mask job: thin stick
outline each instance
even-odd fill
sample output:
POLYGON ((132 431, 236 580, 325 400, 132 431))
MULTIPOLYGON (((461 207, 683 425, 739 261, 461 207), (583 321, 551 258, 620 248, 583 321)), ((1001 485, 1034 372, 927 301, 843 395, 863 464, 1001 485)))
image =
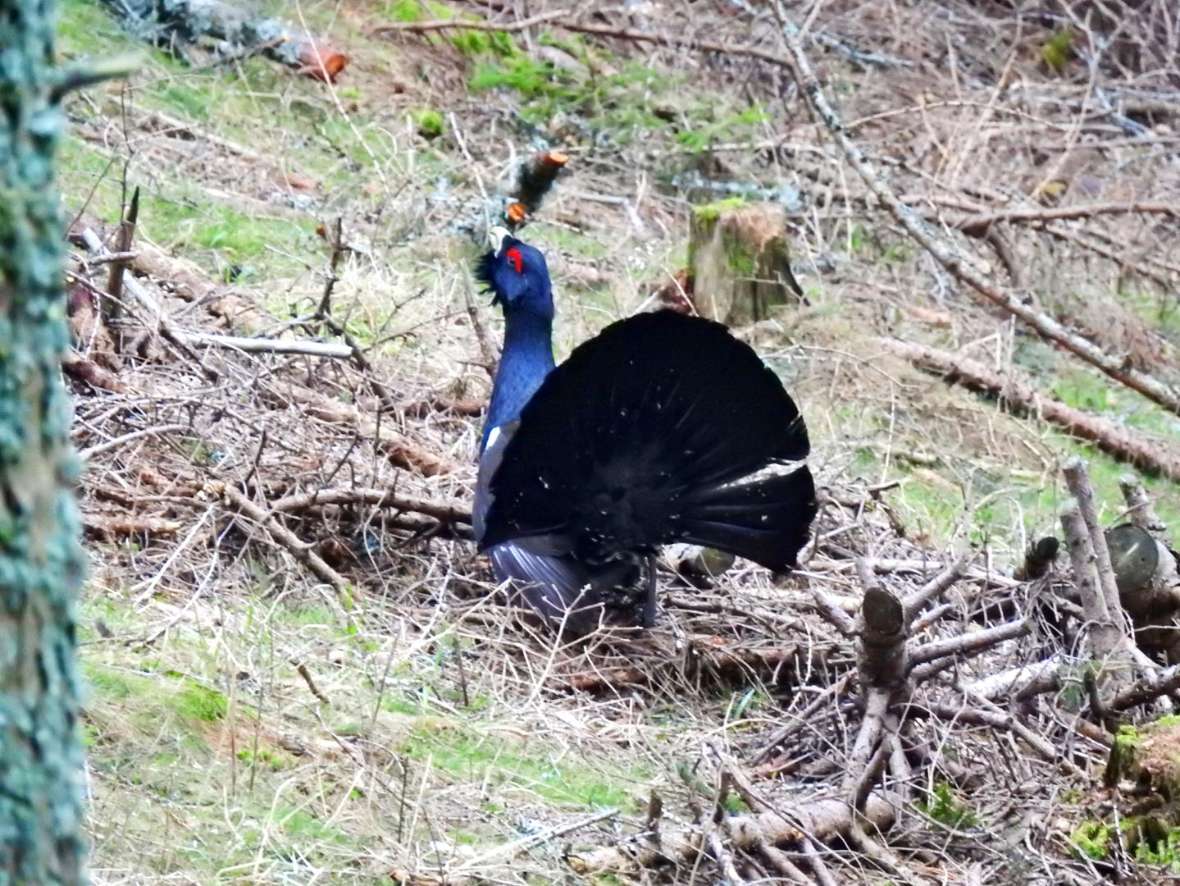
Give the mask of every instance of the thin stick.
POLYGON ((142 429, 125 434, 78 451, 78 457, 85 462, 98 455, 139 439, 147 437, 158 436, 174 433, 180 433, 190 430, 190 425, 180 423, 161 425, 142 429))
POLYGON ((175 332, 187 345, 224 348, 250 353, 297 354, 319 357, 339 359, 350 359, 353 355, 353 348, 345 344, 311 341, 231 336, 199 332, 175 332))

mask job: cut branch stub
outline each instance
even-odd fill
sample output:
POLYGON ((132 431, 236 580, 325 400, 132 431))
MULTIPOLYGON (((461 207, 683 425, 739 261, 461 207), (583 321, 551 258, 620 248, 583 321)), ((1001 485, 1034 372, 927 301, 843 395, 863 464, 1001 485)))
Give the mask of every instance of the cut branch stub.
POLYGON ((862 685, 889 688, 898 686, 904 681, 907 669, 905 607, 897 595, 883 587, 876 579, 870 566, 864 560, 857 560, 857 572, 865 590, 859 626, 860 642, 859 668, 862 685))
POLYGON ((694 306, 702 316, 732 325, 740 325, 765 319, 773 306, 797 303, 804 295, 791 270, 785 217, 781 207, 769 204, 745 204, 739 201, 723 201, 694 209, 690 225, 689 258, 694 306))

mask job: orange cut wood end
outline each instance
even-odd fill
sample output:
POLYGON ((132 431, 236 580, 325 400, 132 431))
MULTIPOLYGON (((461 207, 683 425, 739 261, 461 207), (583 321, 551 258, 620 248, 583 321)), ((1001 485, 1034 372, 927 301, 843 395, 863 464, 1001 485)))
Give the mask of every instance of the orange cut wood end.
POLYGON ((350 58, 345 54, 327 46, 319 45, 312 41, 306 40, 300 43, 298 47, 298 60, 302 66, 299 70, 300 73, 323 82, 335 83, 337 77, 346 67, 350 58))

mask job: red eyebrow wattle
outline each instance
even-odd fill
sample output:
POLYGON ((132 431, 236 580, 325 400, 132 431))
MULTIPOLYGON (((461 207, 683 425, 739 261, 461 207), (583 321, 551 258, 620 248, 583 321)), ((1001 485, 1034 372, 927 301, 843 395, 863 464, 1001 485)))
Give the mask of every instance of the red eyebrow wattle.
POLYGON ((522 273, 523 257, 519 249, 515 247, 511 247, 504 253, 508 261, 512 263, 517 273, 522 273))

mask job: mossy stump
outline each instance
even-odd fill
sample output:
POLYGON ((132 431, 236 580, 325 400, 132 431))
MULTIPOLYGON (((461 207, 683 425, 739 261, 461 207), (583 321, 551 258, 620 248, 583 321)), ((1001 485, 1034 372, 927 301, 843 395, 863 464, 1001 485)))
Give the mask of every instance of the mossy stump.
POLYGON ((794 304, 801 300, 802 292, 791 271, 785 216, 781 207, 774 204, 746 203, 740 200, 728 200, 694 208, 690 225, 689 262, 692 277, 694 307, 703 316, 735 327, 767 318, 773 307, 794 304))

